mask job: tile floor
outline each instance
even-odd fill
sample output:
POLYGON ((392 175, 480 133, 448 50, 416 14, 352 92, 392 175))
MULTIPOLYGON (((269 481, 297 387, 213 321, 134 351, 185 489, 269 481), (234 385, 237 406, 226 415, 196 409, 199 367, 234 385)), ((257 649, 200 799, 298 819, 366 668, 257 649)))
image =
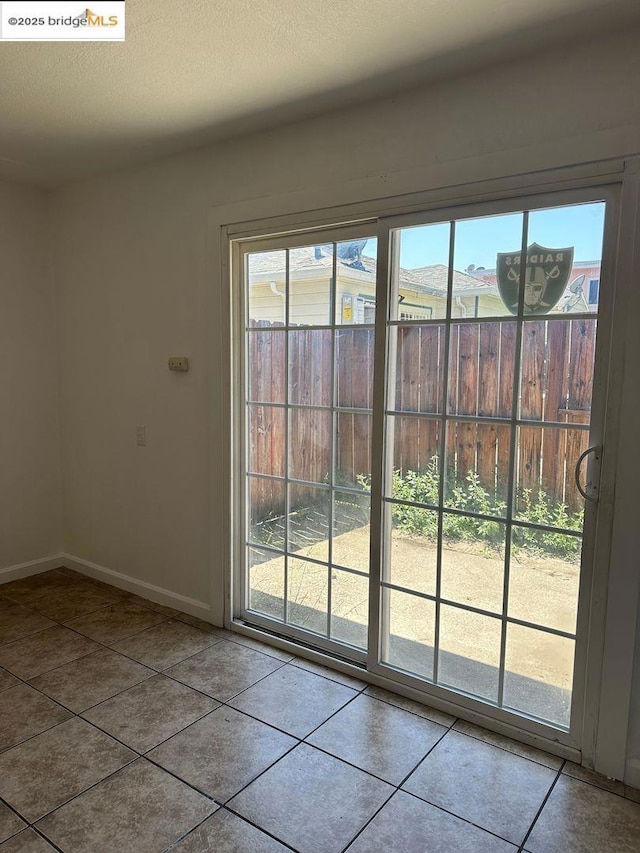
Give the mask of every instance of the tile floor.
POLYGON ((593 775, 577 766, 257 642, 204 624, 198 620, 63 569, 0 585, 0 853, 112 853, 153 853, 170 850, 179 853, 276 853, 292 849, 301 853, 458 853, 638 853, 640 849, 640 793, 593 775))

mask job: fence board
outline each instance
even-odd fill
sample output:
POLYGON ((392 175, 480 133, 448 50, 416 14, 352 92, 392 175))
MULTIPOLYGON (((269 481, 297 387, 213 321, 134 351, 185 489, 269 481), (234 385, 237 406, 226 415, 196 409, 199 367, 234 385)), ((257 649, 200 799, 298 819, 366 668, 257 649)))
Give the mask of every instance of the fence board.
MULTIPOLYGON (((546 321, 528 321, 523 323, 522 336, 522 354, 520 376, 520 417, 529 420, 543 420, 543 389, 546 348, 545 335, 546 321)), ((519 429, 518 460, 518 493, 528 489, 534 498, 538 495, 541 482, 542 447, 543 434, 541 429, 534 427, 524 427, 519 429)))
MULTIPOLYGON (((566 407, 569 347, 569 324, 558 321, 548 323, 545 409, 544 414, 545 420, 562 422, 566 420, 563 411, 566 407)), ((567 455, 566 440, 566 432, 561 430, 548 431, 545 440, 545 451, 543 461, 542 486, 546 493, 559 503, 564 501, 565 466, 564 461, 567 455)))

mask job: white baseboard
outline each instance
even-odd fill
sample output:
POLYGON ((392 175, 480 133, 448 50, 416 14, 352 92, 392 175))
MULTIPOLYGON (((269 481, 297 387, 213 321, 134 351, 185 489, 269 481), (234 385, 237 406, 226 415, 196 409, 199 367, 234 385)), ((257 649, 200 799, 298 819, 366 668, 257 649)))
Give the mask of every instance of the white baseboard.
POLYGON ((65 566, 93 578, 110 584, 116 587, 139 595, 155 602, 181 611, 200 618, 206 621, 211 621, 211 607, 207 604, 179 594, 89 561, 65 553, 60 556, 59 566, 65 566))
POLYGON ((625 784, 637 789, 640 790, 640 758, 636 758, 627 760, 625 770, 625 784))
POLYGON ((0 568, 0 584, 19 579, 62 567, 64 564, 63 553, 50 556, 2 568, 0 568))

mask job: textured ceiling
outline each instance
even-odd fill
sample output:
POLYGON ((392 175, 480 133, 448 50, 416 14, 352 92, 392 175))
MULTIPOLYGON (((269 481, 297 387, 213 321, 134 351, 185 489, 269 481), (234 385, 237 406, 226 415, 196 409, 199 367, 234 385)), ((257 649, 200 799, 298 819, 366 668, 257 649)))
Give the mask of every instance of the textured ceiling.
POLYGON ((0 176, 52 185, 252 129, 273 125, 485 63, 606 28, 615 28, 639 15, 640 2, 623 0, 307 0, 134 0, 127 4, 126 43, 0 43, 0 176))

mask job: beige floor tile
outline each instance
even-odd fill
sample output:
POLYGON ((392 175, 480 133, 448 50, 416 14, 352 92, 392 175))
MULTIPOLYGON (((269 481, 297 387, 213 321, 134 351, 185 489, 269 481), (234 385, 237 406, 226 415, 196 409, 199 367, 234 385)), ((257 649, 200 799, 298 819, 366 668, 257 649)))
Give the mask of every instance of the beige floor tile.
POLYGON ((146 752, 206 714, 218 707, 218 703, 199 693, 162 675, 156 675, 85 712, 82 716, 138 752, 146 752))
POLYGON ((0 844, 26 827, 25 822, 18 817, 12 810, 2 803, 0 803, 0 844))
POLYGON ((336 711, 358 694, 352 689, 307 672, 291 665, 287 665, 276 671, 230 701, 230 705, 299 738, 304 738, 336 711))
POLYGON ((232 635, 228 638, 237 643, 247 647, 264 653, 284 662, 289 662, 293 660, 295 655, 288 652, 265 643, 243 635, 236 632, 228 632, 232 635))
POLYGON ((70 718, 71 714, 59 705, 49 699, 28 685, 18 683, 18 685, 0 694, 0 752, 1 752, 70 718))
POLYGON ((111 853, 118 850, 124 853, 158 853, 165 850, 216 810, 216 804, 178 780, 143 759, 139 759, 39 822, 38 828, 66 853, 111 853))
MULTIPOLYGON (((78 580, 84 580, 86 576, 74 569, 69 568, 65 566, 57 569, 56 571, 61 574, 67 577, 78 580)), ((91 581, 90 577, 88 580, 91 581)))
POLYGON ((55 848, 53 847, 31 828, 27 828, 22 832, 12 838, 4 844, 0 845, 0 850, 3 853, 55 853, 55 848))
POLYGON ((0 646, 0 665, 21 678, 27 680, 97 650, 99 647, 96 643, 61 626, 54 626, 31 636, 0 646))
POLYGON ((52 593, 60 589, 72 587, 77 581, 65 576, 56 570, 52 570, 0 585, 0 595, 17 603, 29 604, 41 597, 52 593))
POLYGON ((640 803, 640 789, 627 785, 625 785, 625 797, 636 803, 640 803))
POLYGON ((219 641, 210 647, 166 671, 168 675, 203 692, 223 702, 228 700, 284 665, 281 661, 262 653, 231 642, 219 641))
POLYGON ((74 712, 79 713, 154 675, 155 671, 109 649, 101 649, 94 653, 78 659, 41 675, 31 680, 32 685, 74 712))
POLYGON ((184 613, 178 613, 175 618, 178 620, 204 631, 208 633, 218 634, 222 629, 200 618, 184 613))
POLYGON ((120 768, 136 757, 131 751, 80 719, 73 718, 5 752, 0 755, 0 796, 31 823, 120 768))
POLYGON ((613 780, 587 769, 573 762, 567 761, 563 769, 563 774, 570 776, 573 778, 595 785, 600 788, 624 796, 625 794, 625 787, 624 782, 613 780))
POLYGON ((500 853, 516 853, 517 847, 466 822, 410 795, 400 791, 380 811, 349 848, 349 853, 415 853, 422 850, 431 853, 500 853))
POLYGON ((525 845, 527 851, 535 853, 636 853, 640 848, 640 805, 591 785, 562 775, 555 786, 525 845))
POLYGON ((55 623, 41 614, 33 610, 17 604, 3 608, 0 620, 0 644, 10 642, 53 626, 55 623))
POLYGON ((129 593, 116 587, 111 584, 104 582, 77 571, 65 567, 59 569, 58 572, 78 581, 88 584, 96 588, 108 591, 113 595, 122 598, 128 596, 129 593))
POLYGON ((124 596, 127 600, 149 609, 153 610, 167 617, 173 617, 182 616, 181 611, 155 602, 133 593, 125 593, 124 596))
POLYGON ((228 707, 220 708, 173 737, 148 754, 149 758, 182 779, 220 802, 225 802, 296 745, 297 741, 293 738, 228 707))
POLYGON ((563 759, 536 748, 527 745, 462 720, 458 720, 453 727, 454 730, 481 740, 485 742, 502 748, 555 770, 559 770, 563 763, 563 759))
POLYGON ((212 853, 216 851, 227 853, 286 853, 289 849, 237 816, 221 808, 171 850, 171 853, 212 853))
POLYGON ((4 669, 0 669, 0 693, 17 685, 21 682, 4 669))
POLYGON ((450 715, 428 706, 375 686, 369 685, 364 692, 365 694, 389 703, 405 710, 423 717, 444 726, 449 727, 455 723, 456 718, 450 715))
POLYGON ((67 627, 106 645, 114 643, 160 623, 167 619, 163 615, 126 600, 121 600, 111 605, 66 622, 67 627))
POLYGON ((59 622, 64 622, 91 612, 115 602, 118 598, 109 591, 97 588, 83 582, 76 582, 73 586, 53 591, 31 603, 30 606, 42 614, 59 622))
POLYGON ((399 785, 427 753, 447 732, 447 728, 371 697, 360 695, 332 717, 308 738, 308 742, 394 785, 399 785))
POLYGON ((342 850, 395 790, 386 783, 302 743, 230 801, 230 807, 255 824, 296 849, 311 853, 337 853, 342 850))
POLYGON ((367 683, 355 677, 343 673, 326 666, 301 658, 296 658, 290 663, 305 670, 337 682, 356 690, 360 691, 366 689, 367 683))
POLYGON ((178 621, 168 620, 126 639, 110 644, 112 648, 146 665, 158 670, 165 670, 218 641, 216 637, 178 621))
POLYGON ((452 731, 447 734, 403 785, 404 789, 435 805, 443 808, 515 844, 521 843, 556 776, 553 770, 473 738, 452 731))

